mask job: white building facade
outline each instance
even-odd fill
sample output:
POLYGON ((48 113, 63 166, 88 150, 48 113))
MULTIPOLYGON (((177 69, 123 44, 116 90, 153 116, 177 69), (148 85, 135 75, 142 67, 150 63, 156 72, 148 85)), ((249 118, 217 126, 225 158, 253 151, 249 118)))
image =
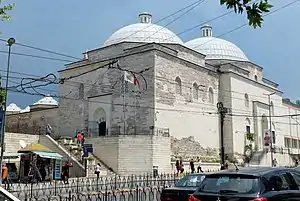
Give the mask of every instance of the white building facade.
MULTIPOLYGON (((173 157, 193 158, 207 155, 218 158, 220 143, 220 122, 217 103, 221 101, 228 110, 224 124, 224 139, 225 151, 229 159, 243 159, 246 149, 251 146, 252 153, 250 164, 257 165, 271 165, 271 154, 265 152, 265 134, 271 126, 273 133, 274 158, 279 165, 290 165, 294 163, 293 158, 297 157, 300 149, 300 140, 298 133, 300 120, 297 116, 300 112, 300 107, 283 98, 283 93, 278 88, 278 84, 263 77, 263 68, 249 60, 242 50, 232 43, 219 38, 214 38, 212 28, 208 25, 203 26, 199 32, 201 37, 184 43, 180 38, 166 28, 153 24, 151 14, 143 13, 139 15, 139 23, 127 26, 115 32, 104 44, 101 48, 86 52, 83 60, 67 65, 65 69, 59 71, 61 77, 64 81, 60 86, 59 115, 59 134, 74 136, 77 129, 87 131, 90 137, 105 137, 121 135, 151 135, 169 138, 173 157), (172 141, 190 137, 202 148, 181 145, 177 151, 173 151, 174 145, 172 141), (124 82, 124 73, 135 74, 139 87, 129 82, 124 82), (271 105, 271 124, 269 110, 269 96, 271 105), (107 64, 113 61, 117 61, 108 68, 107 64)), ((162 163, 170 163, 169 155, 165 159, 153 160, 152 166, 163 166, 167 172, 167 165, 162 163)), ((151 152, 153 157, 160 149, 156 138, 156 151, 151 152)), ((164 146, 169 143, 164 142, 164 146)))

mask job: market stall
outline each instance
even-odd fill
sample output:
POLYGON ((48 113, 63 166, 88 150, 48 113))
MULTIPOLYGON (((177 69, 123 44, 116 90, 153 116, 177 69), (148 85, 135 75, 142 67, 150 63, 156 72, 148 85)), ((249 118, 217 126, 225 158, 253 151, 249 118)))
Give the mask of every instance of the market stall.
POLYGON ((20 163, 20 181, 25 182, 48 181, 55 179, 60 179, 62 162, 63 157, 59 154, 40 144, 35 143, 27 146, 18 151, 18 153, 22 153, 20 163))

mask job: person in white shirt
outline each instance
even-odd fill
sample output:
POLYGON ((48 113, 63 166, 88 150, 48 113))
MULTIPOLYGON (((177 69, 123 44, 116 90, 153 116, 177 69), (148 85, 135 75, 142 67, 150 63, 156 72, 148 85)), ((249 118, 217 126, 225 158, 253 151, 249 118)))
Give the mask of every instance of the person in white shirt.
POLYGON ((201 166, 201 160, 199 160, 197 169, 197 173, 201 173, 199 172, 203 173, 201 166))
POLYGON ((101 167, 100 163, 97 163, 96 167, 95 168, 95 174, 97 175, 97 179, 99 179, 99 178, 101 167))

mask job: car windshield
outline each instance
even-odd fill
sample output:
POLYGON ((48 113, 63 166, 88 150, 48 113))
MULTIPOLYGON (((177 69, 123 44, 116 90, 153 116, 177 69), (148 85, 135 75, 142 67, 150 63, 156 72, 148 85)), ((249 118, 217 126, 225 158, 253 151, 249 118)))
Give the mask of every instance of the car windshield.
POLYGON ((201 182, 202 182, 205 177, 205 175, 200 175, 201 174, 197 175, 188 175, 179 180, 175 185, 175 187, 195 187, 199 186, 201 182))
POLYGON ((220 174, 216 174, 214 175, 210 175, 204 179, 204 180, 201 184, 200 188, 197 190, 200 192, 206 192, 223 194, 238 193, 244 193, 248 194, 255 193, 259 191, 259 179, 256 177, 249 175, 230 174, 226 175, 220 174))

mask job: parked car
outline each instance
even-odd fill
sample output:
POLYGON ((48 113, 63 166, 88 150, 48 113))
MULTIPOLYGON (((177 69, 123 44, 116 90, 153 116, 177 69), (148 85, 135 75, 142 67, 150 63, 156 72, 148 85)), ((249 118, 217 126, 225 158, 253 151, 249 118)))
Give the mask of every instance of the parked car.
POLYGON ((194 193, 198 187, 205 177, 206 174, 202 173, 199 173, 195 174, 191 174, 187 175, 182 178, 172 187, 163 189, 161 193, 161 201, 174 201, 176 200, 181 201, 188 200, 190 194, 194 193))
POLYGON ((300 200, 300 172, 293 169, 272 167, 264 167, 256 168, 244 168, 237 170, 227 170, 205 176, 205 178, 201 183, 198 189, 189 197, 188 201, 277 201, 300 200))

